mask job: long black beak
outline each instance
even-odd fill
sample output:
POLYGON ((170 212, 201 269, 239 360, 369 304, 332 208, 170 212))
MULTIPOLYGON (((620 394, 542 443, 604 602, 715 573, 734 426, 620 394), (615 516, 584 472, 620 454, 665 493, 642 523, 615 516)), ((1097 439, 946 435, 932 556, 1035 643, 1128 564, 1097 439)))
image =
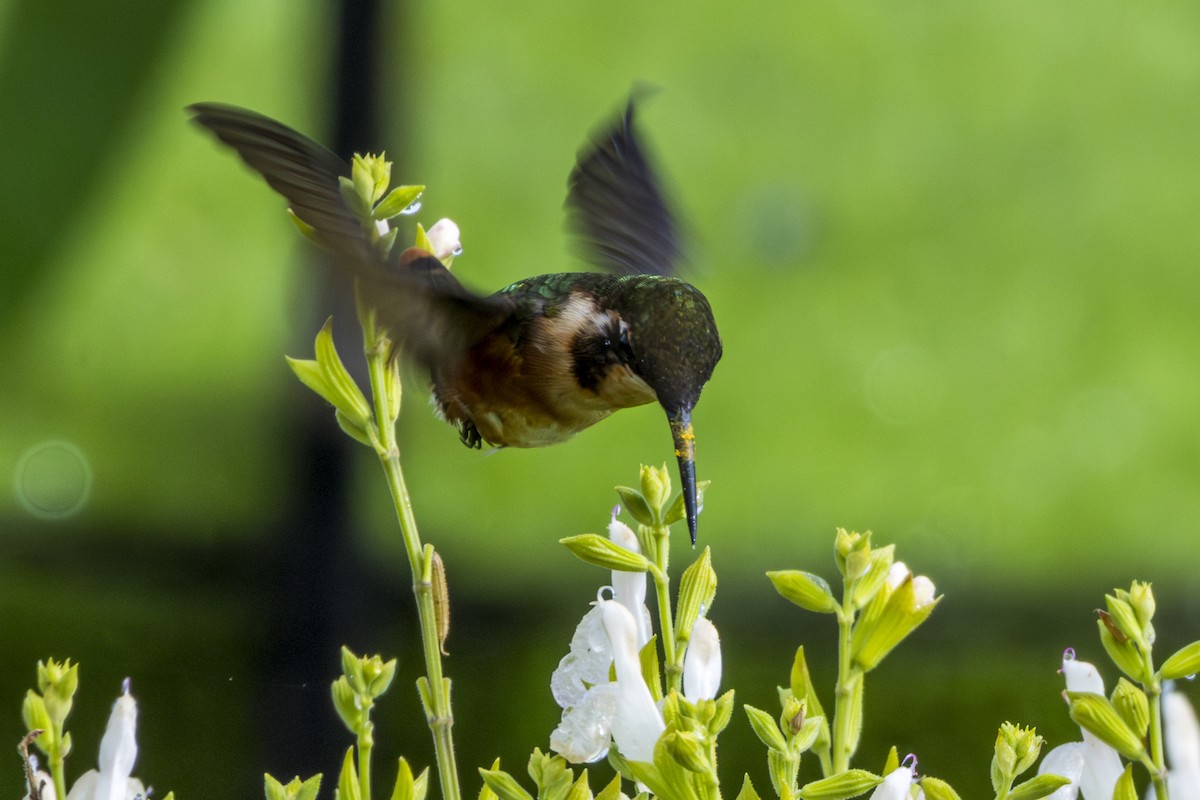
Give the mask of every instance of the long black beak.
POLYGON ((673 413, 668 413, 681 480, 681 490, 684 500, 688 528, 693 547, 696 543, 697 533, 697 495, 695 474, 694 441, 694 434, 691 422, 691 408, 686 408, 673 413))

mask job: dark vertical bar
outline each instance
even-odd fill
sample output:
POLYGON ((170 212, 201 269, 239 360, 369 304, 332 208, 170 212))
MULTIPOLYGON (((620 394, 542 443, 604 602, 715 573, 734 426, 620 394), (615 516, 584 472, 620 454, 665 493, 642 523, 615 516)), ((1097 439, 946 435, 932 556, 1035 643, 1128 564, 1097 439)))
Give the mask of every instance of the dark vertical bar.
MULTIPOLYGON (((322 771, 334 781, 347 740, 330 702, 329 683, 340 672, 339 646, 362 641, 369 631, 354 629, 378 603, 372 602, 351 526, 353 518, 349 472, 357 446, 336 427, 330 407, 309 392, 298 391, 288 399, 301 407, 283 438, 295 452, 289 507, 275 541, 272 640, 268 657, 270 681, 263 728, 268 770, 281 777, 322 771)), ((380 0, 336 0, 331 11, 338 18, 331 103, 332 150, 348 159, 354 151, 381 151, 377 108, 382 17, 380 0)), ((334 314, 336 347, 362 383, 361 344, 352 291, 328 269, 319 269, 319 317, 334 314)), ((312 331, 320 324, 314 317, 312 331)))

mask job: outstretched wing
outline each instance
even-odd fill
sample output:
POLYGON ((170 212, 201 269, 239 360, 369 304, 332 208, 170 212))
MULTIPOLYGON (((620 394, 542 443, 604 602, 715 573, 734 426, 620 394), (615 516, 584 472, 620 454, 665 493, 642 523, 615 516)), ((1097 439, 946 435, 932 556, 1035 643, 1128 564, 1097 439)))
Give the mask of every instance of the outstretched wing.
POLYGON ((568 230, 577 238, 582 257, 595 267, 619 274, 673 275, 683 259, 677 224, 655 170, 643 150, 634 127, 635 97, 631 97, 623 114, 603 128, 581 152, 568 181, 568 194, 565 203, 568 230))
POLYGON ((269 185, 288 200, 293 213, 313 229, 318 242, 333 251, 337 267, 357 279, 361 296, 377 310, 377 318, 420 363, 432 369, 462 354, 510 317, 513 301, 501 296, 483 297, 465 288, 433 255, 414 248, 385 256, 365 233, 363 220, 343 202, 338 178, 351 176, 351 165, 317 142, 269 117, 239 107, 205 102, 189 107, 195 122, 211 131, 220 141, 233 148, 247 165, 260 173, 269 185))

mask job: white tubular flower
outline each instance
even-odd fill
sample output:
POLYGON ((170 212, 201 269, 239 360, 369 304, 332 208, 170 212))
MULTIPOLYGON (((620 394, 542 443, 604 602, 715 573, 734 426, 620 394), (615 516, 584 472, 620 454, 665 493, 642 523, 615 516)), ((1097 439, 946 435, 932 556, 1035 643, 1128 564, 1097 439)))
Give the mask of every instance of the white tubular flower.
POLYGON ((1167 777, 1168 790, 1173 800, 1200 800, 1200 729, 1195 712, 1186 697, 1172 688, 1162 695, 1162 711, 1164 726, 1164 742, 1166 747, 1169 765, 1167 777))
POLYGON ((690 642, 685 656, 683 679, 684 696, 690 702, 694 704, 706 699, 715 699, 719 688, 722 670, 722 659, 718 634, 714 625, 706 617, 698 617, 694 623, 690 642))
MULTIPOLYGON (((1050 796, 1051 800, 1073 800, 1080 792, 1086 800, 1111 800, 1116 782, 1123 772, 1119 753, 1087 731, 1082 729, 1083 742, 1060 745, 1047 754, 1039 768, 1039 774, 1057 774, 1072 780, 1071 784, 1062 787, 1050 796)), ((1071 692, 1083 692, 1104 695, 1103 680, 1094 666, 1087 662, 1077 661, 1073 650, 1069 648, 1064 652, 1061 671, 1064 676, 1067 690, 1071 692)))
POLYGON ((460 229, 453 221, 447 218, 443 218, 437 222, 428 230, 426 234, 432 246, 433 255, 443 261, 452 256, 460 254, 462 250, 460 239, 460 229))
POLYGON ((86 772, 75 782, 67 796, 68 800, 134 800, 139 794, 144 796, 145 790, 140 780, 130 777, 137 754, 136 733, 137 707, 136 702, 129 692, 129 680, 125 681, 123 694, 116 700, 100 745, 99 769, 86 772))
POLYGON ((633 616, 624 606, 612 601, 600 601, 603 623, 612 645, 618 692, 618 708, 612 723, 613 737, 625 759, 639 762, 652 762, 655 745, 666 727, 642 675, 636 642, 636 622, 633 616))
POLYGON ((885 776, 883 782, 876 786, 870 797, 870 800, 907 800, 910 788, 915 780, 915 767, 906 763, 911 759, 914 766, 916 762, 914 757, 910 756, 905 758, 905 763, 885 776))
MULTIPOLYGON (((936 597, 936 587, 931 579, 923 575, 913 575, 912 580, 914 599, 914 609, 919 609, 932 603, 936 597)), ((887 582, 892 589, 898 588, 908 576, 912 575, 911 571, 903 561, 895 561, 889 570, 887 582)))
MULTIPOLYGON (((645 604, 647 589, 647 573, 619 571, 612 571, 613 599, 625 607, 633 616, 637 625, 637 644, 640 649, 649 641, 651 634, 651 621, 649 611, 645 604)), ((632 552, 641 554, 636 534, 625 524, 617 520, 616 516, 620 507, 614 507, 608 528, 609 536, 611 541, 632 552)))
POLYGON ((375 226, 380 237, 386 236, 389 232, 390 228, 387 220, 375 220, 375 226))
MULTIPOLYGON (((55 787, 51 776, 43 770, 37 770, 33 775, 34 786, 38 788, 38 796, 44 800, 51 800, 56 797, 55 787)), ((30 800, 31 794, 27 793, 22 800, 30 800)))
POLYGON ((565 713, 550 739, 550 747, 572 763, 592 762, 604 757, 614 739, 626 758, 633 761, 652 761, 654 746, 666 727, 642 677, 636 642, 636 623, 632 614, 617 601, 599 600, 577 629, 571 653, 563 660, 552 681, 552 688, 565 713), (614 665, 617 677, 615 682, 608 681, 609 665, 614 665), (576 641, 589 642, 586 652, 576 650, 576 641), (589 664, 591 679, 583 677, 583 664, 589 664), (571 669, 563 668, 573 656, 577 656, 571 669), (597 630, 604 640, 603 645, 595 640, 597 630))

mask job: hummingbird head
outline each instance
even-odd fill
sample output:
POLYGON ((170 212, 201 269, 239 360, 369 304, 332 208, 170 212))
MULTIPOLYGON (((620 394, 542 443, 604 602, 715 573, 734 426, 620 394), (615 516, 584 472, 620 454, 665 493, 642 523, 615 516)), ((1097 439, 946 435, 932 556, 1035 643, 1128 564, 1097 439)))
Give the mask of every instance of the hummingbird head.
POLYGON ((691 540, 695 543, 698 512, 694 460, 694 435, 691 422, 691 412, 722 354, 722 345, 708 301, 698 289, 679 279, 659 276, 629 276, 621 280, 622 285, 613 303, 629 327, 628 335, 633 371, 655 391, 658 402, 665 410, 672 431, 691 540))

